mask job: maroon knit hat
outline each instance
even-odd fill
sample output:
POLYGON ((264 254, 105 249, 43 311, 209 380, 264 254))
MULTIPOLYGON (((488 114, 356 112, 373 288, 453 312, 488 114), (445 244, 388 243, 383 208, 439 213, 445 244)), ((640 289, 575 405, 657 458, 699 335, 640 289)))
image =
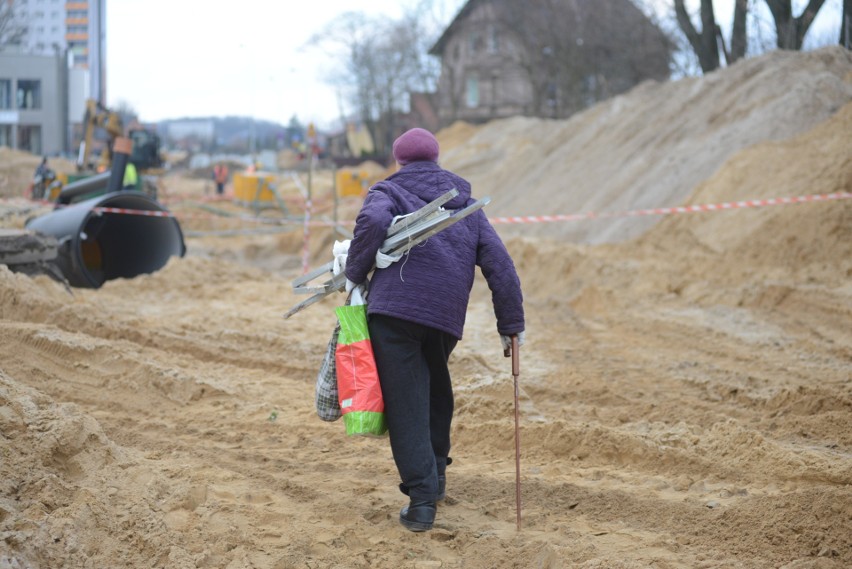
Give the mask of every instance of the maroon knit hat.
POLYGON ((428 161, 437 162, 439 154, 439 145, 437 140, 431 132, 421 128, 412 128, 401 135, 394 141, 392 149, 394 159, 401 165, 405 165, 412 162, 419 161, 428 161))

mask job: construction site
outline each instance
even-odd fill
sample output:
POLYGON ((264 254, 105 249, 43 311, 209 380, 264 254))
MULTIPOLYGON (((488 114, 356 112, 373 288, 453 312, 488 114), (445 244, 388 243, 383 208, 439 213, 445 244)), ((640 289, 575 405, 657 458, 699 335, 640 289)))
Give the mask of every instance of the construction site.
MULTIPOLYGON (((450 360, 456 407, 446 495, 430 532, 412 534, 398 523, 403 497, 387 437, 347 436, 341 423, 319 420, 314 399, 316 379, 344 294, 333 292, 288 315, 305 298, 293 283, 331 260, 334 241, 349 237, 367 188, 395 171, 368 161, 343 172, 323 168, 235 174, 218 196, 208 169, 172 168, 157 172, 156 195, 129 191, 135 199, 108 193, 77 202, 65 189, 39 198, 68 197, 65 211, 25 193, 41 157, 0 148, 0 236, 53 231, 22 257, 0 249, 0 567, 2 569, 77 567, 251 568, 844 569, 852 564, 852 53, 839 46, 807 52, 775 51, 696 78, 646 83, 562 121, 517 117, 475 125, 459 122, 438 132, 441 166, 467 179, 515 261, 524 293, 526 342, 519 350, 519 431, 515 435, 512 361, 504 356, 486 282, 477 274, 463 335, 450 360)), ((70 176, 76 165, 56 158, 51 167, 70 176)), ((108 173, 98 188, 114 190, 108 173)))

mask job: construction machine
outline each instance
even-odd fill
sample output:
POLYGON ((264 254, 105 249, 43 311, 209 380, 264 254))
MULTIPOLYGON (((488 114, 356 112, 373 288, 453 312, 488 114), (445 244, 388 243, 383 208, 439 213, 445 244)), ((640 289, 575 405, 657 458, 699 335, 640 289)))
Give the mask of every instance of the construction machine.
POLYGON ((133 142, 129 160, 136 168, 138 175, 137 190, 143 192, 156 199, 158 186, 158 177, 164 173, 164 162, 160 150, 161 140, 155 132, 143 128, 133 127, 126 130, 120 115, 93 99, 88 99, 82 125, 83 131, 76 163, 77 172, 73 174, 59 174, 50 180, 33 180, 33 199, 57 200, 64 187, 71 183, 80 181, 111 169, 113 162, 113 145, 118 138, 126 136, 133 142), (106 135, 97 162, 92 161, 97 143, 96 134, 103 131, 106 135))
MULTIPOLYGON (((121 136, 125 136, 125 129, 120 115, 108 109, 96 100, 88 99, 86 106, 86 110, 83 123, 84 131, 78 155, 77 165, 78 171, 104 171, 111 167, 113 155, 112 147, 115 139, 121 136), (94 140, 95 131, 100 128, 104 130, 109 137, 96 166, 90 162, 94 140)), ((154 173, 163 168, 164 163, 160 151, 160 138, 156 133, 142 128, 136 128, 130 127, 126 134, 133 141, 133 148, 130 159, 140 173, 148 172, 154 173)))
POLYGON ((93 99, 87 99, 83 122, 83 134, 76 163, 78 172, 89 172, 94 171, 101 172, 109 169, 112 161, 112 147, 115 139, 124 135, 124 129, 123 122, 119 114, 106 108, 99 102, 93 99), (97 165, 90 162, 96 133, 99 129, 105 131, 108 137, 97 165))

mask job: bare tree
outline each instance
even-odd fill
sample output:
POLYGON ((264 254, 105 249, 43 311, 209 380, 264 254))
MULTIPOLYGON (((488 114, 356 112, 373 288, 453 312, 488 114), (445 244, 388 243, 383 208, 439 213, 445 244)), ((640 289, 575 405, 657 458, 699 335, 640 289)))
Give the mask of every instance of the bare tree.
POLYGON ((128 101, 120 100, 114 105, 113 110, 120 118, 125 129, 126 129, 133 123, 138 121, 138 113, 128 101))
POLYGON ((778 49, 801 50, 804 38, 825 0, 809 0, 808 4, 800 15, 796 18, 793 14, 792 0, 765 0, 775 22, 776 32, 776 41, 778 49))
POLYGON ((347 12, 329 22, 322 31, 311 38, 307 45, 323 49, 337 62, 337 66, 329 78, 352 108, 357 116, 370 130, 379 153, 387 153, 396 129, 395 120, 398 111, 406 111, 409 101, 409 91, 433 91, 439 70, 437 64, 428 57, 428 40, 434 35, 424 28, 419 10, 430 5, 426 2, 406 13, 402 19, 395 21, 385 17, 372 17, 360 12, 347 12))
MULTIPOLYGON (((805 36, 826 0, 807 0, 807 5, 798 17, 793 16, 793 0, 735 0, 730 42, 726 43, 714 9, 714 0, 700 0, 699 15, 690 14, 687 0, 674 0, 671 4, 674 13, 662 19, 667 21, 676 20, 678 32, 673 35, 673 41, 677 44, 684 39, 697 59, 703 72, 707 73, 725 64, 729 65, 742 58, 776 48, 798 50, 803 49, 805 36)), ((646 12, 659 4, 645 0, 633 0, 640 4, 647 4, 646 12)), ((844 10, 849 13, 852 0, 843 0, 844 10)), ((840 42, 844 42, 844 30, 841 17, 840 42)), ((675 60, 690 59, 682 52, 675 60)), ((674 28, 669 25, 669 34, 674 28)), ((823 40, 819 45, 827 45, 823 40)))
POLYGON ((748 47, 746 27, 748 11, 748 0, 736 0, 734 6, 734 20, 731 34, 730 49, 726 44, 721 28, 717 21, 712 0, 701 0, 700 9, 700 30, 695 26, 683 0, 674 0, 676 17, 680 28, 687 38, 698 59, 703 72, 708 73, 720 67, 723 55, 727 64, 731 64, 745 56, 748 47))
MULTIPOLYGON (((746 56, 748 45, 747 27, 748 5, 748 0, 736 0, 735 5, 732 30, 731 34, 730 49, 725 51, 726 57, 726 61, 730 64, 746 56)), ((720 33, 720 42, 724 48, 724 40, 720 33)))
POLYGON ((8 45, 17 45, 21 43, 27 32, 26 26, 19 22, 11 2, 0 1, 0 47, 8 45))
POLYGON ((703 72, 708 73, 720 67, 720 60, 717 39, 717 27, 713 4, 712 0, 702 0, 700 10, 701 30, 697 29, 687 11, 683 0, 675 0, 675 11, 679 25, 696 54, 698 58, 703 72))

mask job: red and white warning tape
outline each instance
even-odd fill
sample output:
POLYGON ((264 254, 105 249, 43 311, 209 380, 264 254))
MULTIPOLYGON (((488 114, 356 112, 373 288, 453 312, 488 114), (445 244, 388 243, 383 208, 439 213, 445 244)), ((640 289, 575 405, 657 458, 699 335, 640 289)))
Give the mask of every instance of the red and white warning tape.
POLYGON ((139 210, 123 208, 105 207, 96 207, 91 210, 96 213, 109 213, 146 216, 159 217, 170 217, 184 219, 217 220, 228 219, 270 224, 295 223, 301 224, 301 220, 283 220, 272 218, 266 218, 248 215, 239 215, 224 217, 213 214, 175 214, 169 211, 139 210))
POLYGON ((106 207, 97 207, 92 209, 93 212, 100 213, 108 213, 121 214, 136 215, 156 217, 176 217, 171 212, 158 210, 142 210, 122 208, 106 207))
MULTIPOLYGON (((492 224, 546 223, 654 215, 664 215, 716 211, 816 202, 821 202, 852 199, 852 193, 848 192, 827 193, 793 197, 775 198, 672 207, 631 210, 616 212, 592 212, 576 214, 556 215, 499 217, 489 218, 492 224)), ((92 210, 99 213, 107 213, 137 215, 157 217, 171 217, 205 219, 223 219, 215 215, 182 214, 177 216, 167 211, 142 210, 108 207, 97 207, 92 210)), ((307 229, 307 225, 335 225, 332 221, 310 220, 312 205, 309 201, 306 205, 306 214, 304 220, 284 220, 244 215, 236 216, 231 219, 263 223, 280 224, 301 224, 307 229)), ((339 221, 338 225, 353 225, 355 221, 339 221)))
POLYGON ((305 201, 304 226, 303 227, 303 251, 302 262, 303 274, 307 273, 309 269, 310 259, 310 254, 309 243, 310 235, 311 217, 312 203, 310 197, 307 197, 305 201))
POLYGON ((496 217, 488 219, 494 224, 525 223, 545 223, 567 221, 576 221, 590 219, 596 219, 689 213, 715 211, 769 206, 848 199, 852 198, 852 193, 844 192, 812 195, 783 198, 773 198, 757 200, 748 200, 715 204, 707 204, 662 208, 657 208, 610 212, 561 215, 496 217))

